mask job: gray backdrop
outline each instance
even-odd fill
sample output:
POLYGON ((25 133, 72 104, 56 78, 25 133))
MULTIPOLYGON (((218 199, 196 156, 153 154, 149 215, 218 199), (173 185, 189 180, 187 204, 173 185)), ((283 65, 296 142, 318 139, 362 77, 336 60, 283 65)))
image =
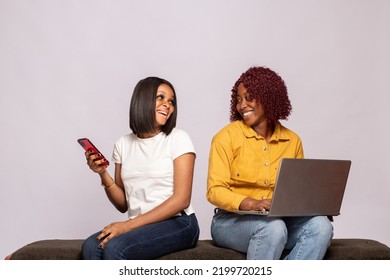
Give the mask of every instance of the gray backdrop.
POLYGON ((239 75, 251 66, 264 65, 276 70, 286 81, 294 110, 289 120, 282 123, 302 136, 306 158, 352 159, 352 167, 340 215, 334 222, 336 238, 371 238, 390 245, 389 199, 390 195, 389 149, 387 143, 390 136, 384 121, 389 119, 390 63, 390 2, 385 0, 349 1, 343 0, 305 1, 227 0, 101 1, 0 0, 0 120, 1 126, 0 259, 27 243, 42 239, 84 238, 112 222, 126 219, 126 215, 116 212, 106 198, 97 175, 89 171, 81 148, 75 140, 88 136, 110 159, 113 145, 117 138, 128 133, 128 109, 132 90, 138 80, 147 76, 156 75, 170 80, 177 89, 179 111, 178 126, 190 133, 197 151, 197 157, 192 201, 200 222, 202 239, 210 238, 209 229, 214 207, 205 200, 208 152, 212 136, 228 122, 230 89, 239 75))

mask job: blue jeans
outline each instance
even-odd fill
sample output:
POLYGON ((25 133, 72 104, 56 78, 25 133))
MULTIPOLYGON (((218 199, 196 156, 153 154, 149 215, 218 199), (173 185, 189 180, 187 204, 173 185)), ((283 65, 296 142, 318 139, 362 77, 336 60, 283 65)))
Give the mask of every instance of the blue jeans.
POLYGON ((85 240, 82 246, 82 259, 96 260, 103 259, 111 260, 128 259, 137 259, 139 260, 154 259, 167 254, 185 249, 191 248, 195 246, 199 237, 199 228, 197 219, 195 214, 187 215, 184 214, 180 216, 175 216, 167 220, 147 225, 120 235, 110 240, 103 249, 99 247, 100 241, 96 239, 100 232, 96 233, 85 240))
POLYGON ((319 259, 323 259, 324 256, 333 236, 333 226, 328 218, 324 216, 302 217, 291 217, 275 218, 263 216, 251 215, 241 215, 221 210, 214 215, 211 226, 211 234, 213 239, 217 246, 224 247, 239 251, 247 254, 247 259, 276 260, 281 258, 284 249, 290 250, 284 259, 294 259, 299 260, 308 259, 312 260, 319 259))

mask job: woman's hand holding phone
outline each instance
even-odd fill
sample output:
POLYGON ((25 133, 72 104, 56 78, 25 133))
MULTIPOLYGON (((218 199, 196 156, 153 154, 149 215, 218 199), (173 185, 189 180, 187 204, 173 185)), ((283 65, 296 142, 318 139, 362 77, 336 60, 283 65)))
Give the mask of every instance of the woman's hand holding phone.
POLYGON ((94 151, 90 150, 88 150, 85 152, 86 160, 87 158, 87 163, 91 170, 95 172, 100 174, 105 172, 106 170, 107 165, 106 164, 107 160, 99 153, 97 155, 94 151))
POLYGON ((100 174, 106 171, 106 168, 109 164, 108 160, 104 157, 100 151, 96 148, 88 138, 80 138, 82 139, 78 139, 78 143, 84 148, 88 166, 89 166, 91 170, 95 172, 100 174))

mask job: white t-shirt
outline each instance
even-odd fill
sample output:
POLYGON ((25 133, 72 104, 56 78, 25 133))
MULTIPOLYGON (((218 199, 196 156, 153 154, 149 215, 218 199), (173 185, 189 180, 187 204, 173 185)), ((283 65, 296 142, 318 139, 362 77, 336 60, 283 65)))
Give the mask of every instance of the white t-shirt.
MULTIPOLYGON (((196 153, 193 144, 188 134, 182 130, 174 128, 168 136, 162 132, 153 137, 143 139, 138 137, 132 133, 122 136, 115 144, 112 158, 114 163, 122 164, 121 172, 121 176, 125 189, 128 207, 128 215, 130 219, 140 215, 158 206, 172 195, 174 190, 173 181, 173 160, 178 157, 186 153, 196 153)), ((185 211, 188 215, 194 213, 191 204, 185 211)))

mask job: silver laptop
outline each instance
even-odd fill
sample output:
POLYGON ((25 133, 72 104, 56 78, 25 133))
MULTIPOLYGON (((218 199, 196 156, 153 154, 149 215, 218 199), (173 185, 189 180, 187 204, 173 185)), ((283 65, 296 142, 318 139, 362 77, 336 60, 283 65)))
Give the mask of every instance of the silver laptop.
POLYGON ((297 159, 285 158, 281 160, 277 176, 274 193, 269 211, 235 211, 239 214, 246 214, 265 215, 274 217, 289 216, 313 216, 317 215, 334 216, 339 215, 351 164, 351 160, 315 159, 297 159))

